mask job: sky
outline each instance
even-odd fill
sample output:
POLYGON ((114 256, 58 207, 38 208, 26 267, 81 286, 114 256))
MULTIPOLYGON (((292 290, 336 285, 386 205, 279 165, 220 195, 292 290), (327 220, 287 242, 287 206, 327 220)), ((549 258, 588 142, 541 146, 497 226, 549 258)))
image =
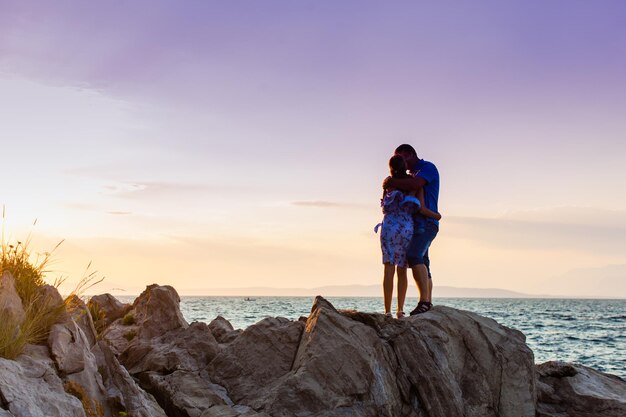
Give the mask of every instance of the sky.
POLYGON ((382 180, 388 175, 387 161, 399 143, 413 144, 419 156, 436 164, 441 175, 440 209, 444 219, 430 253, 435 286, 499 288, 539 295, 626 297, 626 25, 626 5, 621 1, 361 1, 86 1, 0 1, 0 155, 4 172, 0 184, 0 203, 6 207, 5 239, 23 240, 30 235, 33 252, 47 252, 63 239, 48 277, 65 276, 68 288, 81 278, 87 265, 105 279, 93 291, 137 294, 150 283, 171 284, 182 294, 209 294, 216 289, 249 287, 306 288, 330 285, 370 285, 382 282, 380 242, 372 228, 382 219, 379 204, 382 180))

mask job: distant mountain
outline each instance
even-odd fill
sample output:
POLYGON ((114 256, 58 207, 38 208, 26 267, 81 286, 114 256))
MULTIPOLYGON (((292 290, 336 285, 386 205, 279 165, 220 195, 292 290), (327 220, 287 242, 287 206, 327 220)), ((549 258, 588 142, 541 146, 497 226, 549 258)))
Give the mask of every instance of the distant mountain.
MULTIPOLYGON (((207 290, 181 291, 182 294, 197 294, 223 296, 233 295, 234 296, 311 296, 322 295, 327 297, 340 296, 354 296, 373 297, 382 296, 382 289, 381 285, 343 285, 341 286, 326 286, 310 288, 281 288, 259 287, 235 288, 218 288, 207 290)), ((439 297, 486 298, 521 298, 546 297, 542 296, 526 294, 502 289, 492 288, 461 288, 445 286, 436 286, 434 296, 439 297)), ((413 284, 409 289, 407 295, 409 297, 417 297, 417 290, 413 284)))
POLYGON ((607 265, 602 267, 574 269, 562 275, 546 281, 543 291, 554 294, 559 294, 565 297, 611 298, 626 298, 626 264, 617 264, 615 265, 607 265))

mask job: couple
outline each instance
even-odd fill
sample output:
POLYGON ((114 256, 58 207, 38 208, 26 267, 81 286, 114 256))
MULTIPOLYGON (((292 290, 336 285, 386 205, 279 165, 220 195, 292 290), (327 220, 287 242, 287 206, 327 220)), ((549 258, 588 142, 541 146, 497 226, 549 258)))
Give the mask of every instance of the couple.
POLYGON ((397 318, 405 317, 403 311, 407 288, 407 266, 411 268, 420 294, 420 299, 416 308, 411 311, 410 315, 425 313, 432 307, 432 283, 428 250, 438 231, 441 216, 438 212, 439 174, 434 164, 417 157, 416 151, 411 145, 403 144, 398 147, 389 162, 391 174, 383 183, 383 196, 381 203, 384 215, 380 237, 384 268, 383 286, 385 314, 391 317, 391 308, 394 273, 397 269, 398 280, 397 289, 397 318))

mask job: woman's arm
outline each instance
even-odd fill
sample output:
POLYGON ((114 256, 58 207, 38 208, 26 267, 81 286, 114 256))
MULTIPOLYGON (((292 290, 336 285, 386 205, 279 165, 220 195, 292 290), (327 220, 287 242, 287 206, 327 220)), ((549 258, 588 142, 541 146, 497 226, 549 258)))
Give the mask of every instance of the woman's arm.
POLYGON ((387 177, 383 183, 383 188, 388 189, 392 188, 407 192, 416 191, 422 188, 426 183, 425 179, 421 177, 397 178, 387 177))
POLYGON ((427 208, 426 208, 424 200, 424 191, 425 190, 421 189, 418 192, 418 198, 420 202, 420 206, 419 213, 423 215, 424 216, 432 218, 436 220, 440 220, 442 217, 440 213, 431 210, 427 208))

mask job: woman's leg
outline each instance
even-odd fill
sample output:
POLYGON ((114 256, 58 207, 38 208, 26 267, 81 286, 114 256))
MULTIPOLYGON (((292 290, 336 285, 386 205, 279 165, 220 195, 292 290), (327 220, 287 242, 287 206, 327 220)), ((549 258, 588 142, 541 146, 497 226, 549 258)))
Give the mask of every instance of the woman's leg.
POLYGON ((389 263, 385 263, 384 266, 383 291, 384 295, 384 303, 385 313, 391 313, 391 307, 393 291, 393 281, 395 269, 395 265, 389 263))
POLYGON ((403 312, 405 299, 408 285, 407 272, 407 268, 398 266, 397 269, 398 280, 397 285, 397 312, 403 312))

